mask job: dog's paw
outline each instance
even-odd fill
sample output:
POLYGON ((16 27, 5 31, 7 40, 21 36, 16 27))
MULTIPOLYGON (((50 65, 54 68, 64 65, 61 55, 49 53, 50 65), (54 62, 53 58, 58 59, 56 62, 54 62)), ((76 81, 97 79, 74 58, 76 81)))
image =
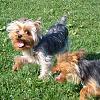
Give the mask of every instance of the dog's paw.
POLYGON ((49 79, 49 76, 47 75, 40 75, 39 74, 38 79, 42 80, 49 79))
POLYGON ((16 66, 13 66, 12 69, 12 71, 17 71, 18 70, 16 66))

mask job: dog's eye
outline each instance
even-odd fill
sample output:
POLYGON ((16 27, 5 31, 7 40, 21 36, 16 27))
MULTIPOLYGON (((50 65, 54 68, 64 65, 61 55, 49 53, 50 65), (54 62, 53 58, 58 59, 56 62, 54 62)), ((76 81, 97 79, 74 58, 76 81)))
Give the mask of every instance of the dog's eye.
POLYGON ((29 35, 31 35, 30 31, 26 30, 25 33, 29 35))
POLYGON ((16 30, 16 33, 19 33, 19 30, 16 30))

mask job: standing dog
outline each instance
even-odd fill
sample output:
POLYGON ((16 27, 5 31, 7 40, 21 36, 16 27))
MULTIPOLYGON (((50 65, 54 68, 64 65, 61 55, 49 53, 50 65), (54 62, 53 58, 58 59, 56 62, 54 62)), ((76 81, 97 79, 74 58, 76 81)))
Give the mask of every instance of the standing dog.
POLYGON ((52 59, 53 55, 57 54, 59 52, 63 52, 65 49, 68 44, 68 30, 65 25, 66 25, 66 16, 63 16, 58 23, 57 23, 52 26, 51 26, 46 35, 41 36, 41 22, 39 21, 33 21, 29 19, 22 19, 16 20, 7 25, 7 31, 9 32, 9 36, 15 49, 18 50, 22 51, 22 56, 18 56, 14 58, 15 63, 13 67, 13 69, 14 71, 19 69, 21 68, 23 64, 30 63, 36 63, 41 65, 39 78, 41 79, 46 78, 49 74, 52 64, 52 59))

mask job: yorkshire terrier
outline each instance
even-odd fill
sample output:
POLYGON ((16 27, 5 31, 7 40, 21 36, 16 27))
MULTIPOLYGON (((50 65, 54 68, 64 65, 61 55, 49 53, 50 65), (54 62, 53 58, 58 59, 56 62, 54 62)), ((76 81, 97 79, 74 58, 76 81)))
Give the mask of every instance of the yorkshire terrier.
POLYGON ((73 69, 72 70, 73 73, 70 73, 70 72, 67 74, 66 70, 69 70, 70 71, 67 66, 66 64, 68 64, 65 62, 70 62, 72 60, 70 56, 73 56, 73 58, 75 59, 77 58, 74 58, 75 57, 77 56, 75 56, 74 55, 77 53, 78 57, 79 55, 79 58, 83 59, 81 58, 84 58, 85 53, 84 50, 80 50, 79 52, 75 52, 73 53, 66 52, 62 54, 58 54, 57 57, 57 65, 55 66, 51 69, 53 73, 60 72, 60 74, 54 79, 57 81, 62 83, 63 82, 66 80, 69 81, 73 81, 75 83, 79 84, 80 83, 80 79, 77 75, 76 71, 73 69))
POLYGON ((37 20, 38 21, 33 21, 30 19, 22 19, 16 20, 7 25, 7 30, 9 33, 9 38, 11 39, 13 47, 17 50, 22 51, 22 56, 18 56, 14 58, 15 63, 13 67, 13 69, 14 71, 19 70, 22 66, 23 65, 27 63, 36 63, 41 65, 39 78, 42 79, 46 78, 49 75, 52 64, 52 60, 53 56, 59 52, 63 52, 67 50, 64 48, 68 48, 68 30, 66 26, 66 16, 63 16, 57 23, 50 27, 50 28, 47 33, 48 34, 42 35, 41 32, 41 22, 37 20))
POLYGON ((54 72, 60 71, 61 72, 59 76, 57 77, 57 81, 61 81, 60 82, 65 80, 67 75, 70 74, 77 75, 77 79, 78 77, 80 81, 81 81, 83 85, 83 87, 80 92, 80 100, 87 100, 87 97, 91 96, 89 95, 96 96, 100 96, 100 77, 99 79, 100 75, 100 60, 89 60, 91 61, 83 59, 84 57, 85 52, 81 51, 78 52, 69 53, 65 53, 61 55, 60 56, 59 61, 57 63, 56 67, 55 67, 51 70, 54 72))

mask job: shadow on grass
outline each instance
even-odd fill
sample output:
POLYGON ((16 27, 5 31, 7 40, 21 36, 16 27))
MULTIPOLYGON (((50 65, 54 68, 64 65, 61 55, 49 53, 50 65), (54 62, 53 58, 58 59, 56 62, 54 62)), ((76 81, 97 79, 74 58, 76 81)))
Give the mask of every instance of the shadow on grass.
POLYGON ((99 95, 98 97, 94 97, 94 100, 100 100, 100 99, 99 95))
POLYGON ((92 52, 94 53, 89 53, 86 55, 86 59, 89 60, 99 60, 100 58, 100 53, 96 53, 92 52))

